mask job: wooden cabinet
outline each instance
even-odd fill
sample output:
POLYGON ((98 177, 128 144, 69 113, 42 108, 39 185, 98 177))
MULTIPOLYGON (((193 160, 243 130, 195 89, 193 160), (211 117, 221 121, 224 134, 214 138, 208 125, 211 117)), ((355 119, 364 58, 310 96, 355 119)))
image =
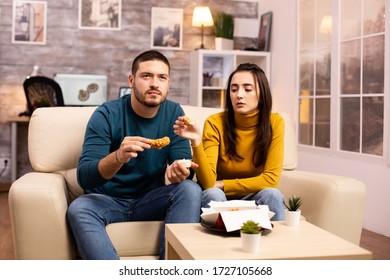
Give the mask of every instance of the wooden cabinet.
POLYGON ((208 50, 203 49, 194 51, 190 55, 190 105, 197 106, 218 108, 224 106, 224 97, 226 93, 226 83, 231 72, 241 63, 254 63, 260 66, 266 74, 270 83, 270 52, 244 51, 236 50, 224 51, 208 50))

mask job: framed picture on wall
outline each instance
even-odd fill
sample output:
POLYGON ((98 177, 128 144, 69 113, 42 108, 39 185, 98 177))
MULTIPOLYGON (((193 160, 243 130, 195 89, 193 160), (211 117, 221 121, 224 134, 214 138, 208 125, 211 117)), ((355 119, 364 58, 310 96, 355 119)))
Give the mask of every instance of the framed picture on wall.
POLYGON ((121 6, 122 0, 79 0, 79 29, 98 29, 117 30, 121 30, 121 13, 122 9, 121 6))
POLYGON ((151 48, 168 49, 172 49, 181 50, 182 48, 183 19, 183 9, 171 8, 165 8, 153 7, 151 14, 151 48))
POLYGON ((43 45, 46 44, 46 28, 47 6, 47 2, 43 1, 13 1, 13 8, 12 31, 12 43, 25 44, 39 44, 43 45))
POLYGON ((272 12, 267 12, 261 16, 260 23, 259 33, 258 44, 257 49, 260 51, 267 51, 267 53, 270 49, 270 38, 271 34, 272 16, 272 12))
POLYGON ((131 90, 132 91, 130 87, 124 86, 122 87, 120 87, 119 92, 119 97, 123 97, 125 95, 131 94, 131 90))

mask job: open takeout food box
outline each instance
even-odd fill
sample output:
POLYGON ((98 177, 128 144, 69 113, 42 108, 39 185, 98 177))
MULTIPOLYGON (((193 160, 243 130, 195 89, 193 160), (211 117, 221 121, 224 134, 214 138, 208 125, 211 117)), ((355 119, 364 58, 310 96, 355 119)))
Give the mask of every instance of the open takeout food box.
POLYGON ((272 230, 272 225, 270 221, 274 213, 269 210, 268 205, 256 205, 255 201, 235 200, 221 202, 211 201, 209 204, 210 208, 202 208, 203 213, 201 214, 202 224, 209 228, 229 232, 239 231, 244 222, 251 220, 259 224, 263 229, 272 230))

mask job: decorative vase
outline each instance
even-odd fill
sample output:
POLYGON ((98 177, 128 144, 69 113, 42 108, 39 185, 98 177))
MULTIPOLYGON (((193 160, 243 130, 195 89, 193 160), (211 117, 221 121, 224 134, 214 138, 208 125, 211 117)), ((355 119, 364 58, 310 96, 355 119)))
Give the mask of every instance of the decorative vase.
POLYGON ((285 210, 286 224, 289 226, 298 226, 300 222, 301 212, 301 210, 300 209, 296 211, 290 211, 287 209, 285 210))
POLYGON ((233 50, 233 46, 234 40, 230 39, 223 38, 221 37, 216 37, 215 40, 215 49, 218 50, 233 50))
POLYGON ((242 248, 245 252, 256 253, 259 251, 260 247, 261 233, 257 234, 248 234, 240 232, 242 245, 242 248))

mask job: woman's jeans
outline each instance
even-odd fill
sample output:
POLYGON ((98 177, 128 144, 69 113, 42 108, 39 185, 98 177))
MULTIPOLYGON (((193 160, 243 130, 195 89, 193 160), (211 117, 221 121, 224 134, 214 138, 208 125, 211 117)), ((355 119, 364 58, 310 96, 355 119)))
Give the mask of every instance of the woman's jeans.
MULTIPOLYGON (((270 211, 275 213, 271 220, 274 221, 281 221, 285 220, 285 213, 284 198, 282 194, 278 189, 274 188, 266 188, 256 193, 250 194, 239 199, 248 200, 255 200, 257 205, 268 205, 270 211)), ((209 188, 211 189, 204 190, 202 196, 202 208, 208 208, 210 201, 219 201, 219 202, 228 200, 225 194, 221 189, 217 188, 209 188)))
MULTIPOLYGON (((201 188, 197 183, 191 180, 186 180, 178 184, 172 184, 155 189, 145 194, 138 198, 130 199, 120 199, 101 194, 86 194, 79 197, 70 204, 67 214, 67 221, 73 233, 80 255, 82 259, 101 259, 106 260, 119 259, 118 255, 111 241, 108 236, 105 228, 108 224, 112 223, 132 221, 153 221, 160 220, 166 223, 198 223, 200 218, 201 194, 201 188)), ((165 255, 165 228, 163 226, 160 239, 160 259, 164 259, 165 255)))

